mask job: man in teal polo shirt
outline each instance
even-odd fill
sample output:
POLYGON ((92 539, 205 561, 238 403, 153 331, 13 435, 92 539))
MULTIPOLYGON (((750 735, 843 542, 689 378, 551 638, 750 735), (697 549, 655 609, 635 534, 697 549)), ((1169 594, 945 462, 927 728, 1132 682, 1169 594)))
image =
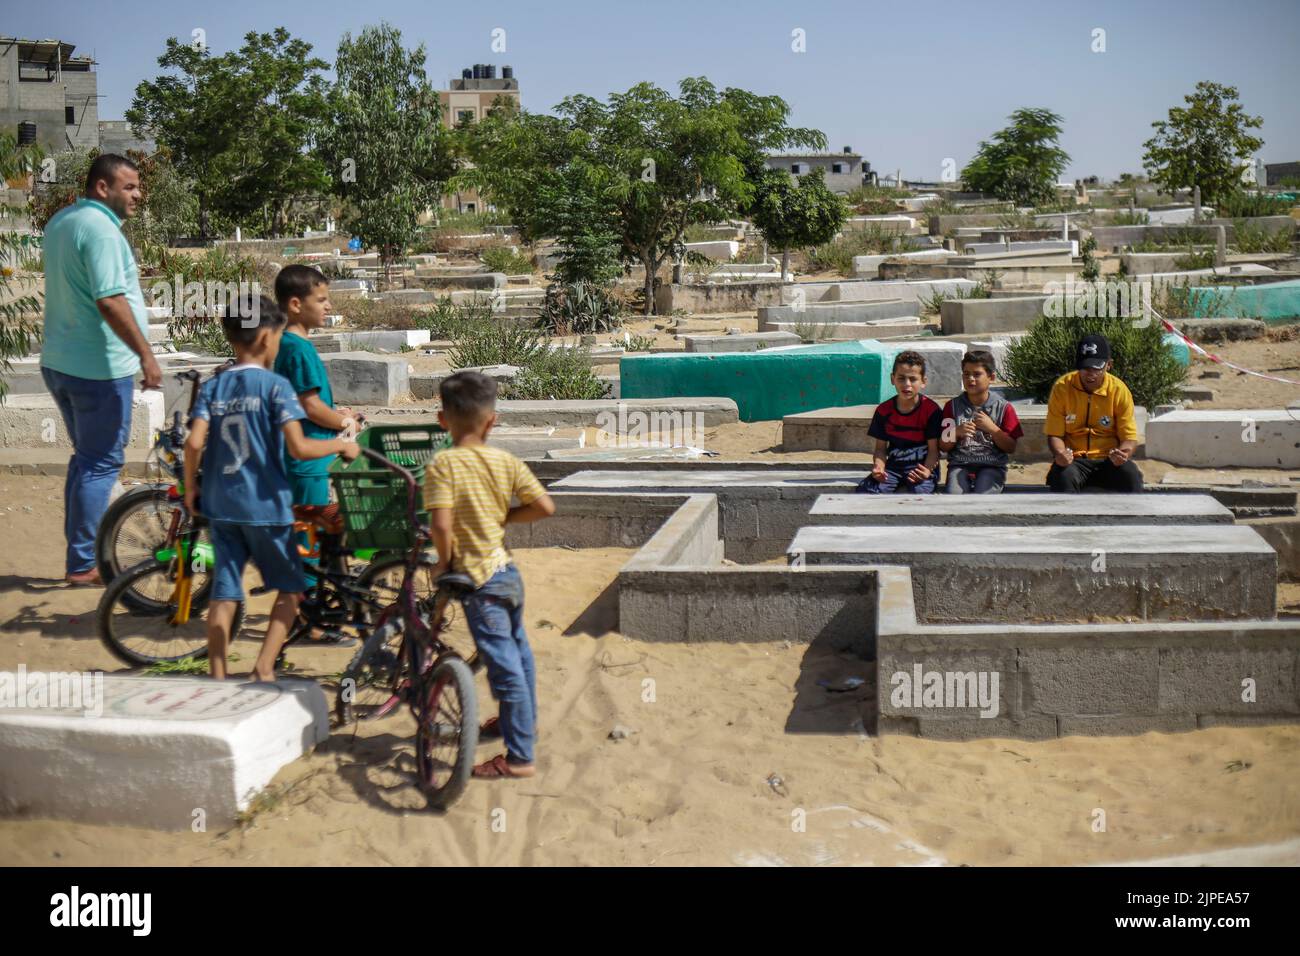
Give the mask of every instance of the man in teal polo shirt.
POLYGON ((41 363, 43 378, 58 407, 74 449, 65 483, 66 582, 75 585, 101 584, 93 553, 96 532, 125 459, 124 451, 130 432, 134 374, 143 371, 143 388, 161 388, 161 371, 148 343, 146 313, 134 255, 121 229, 122 221, 134 214, 142 196, 136 164, 117 154, 102 154, 94 160, 87 175, 86 195, 54 215, 45 228, 43 246, 45 266, 44 330, 41 363))

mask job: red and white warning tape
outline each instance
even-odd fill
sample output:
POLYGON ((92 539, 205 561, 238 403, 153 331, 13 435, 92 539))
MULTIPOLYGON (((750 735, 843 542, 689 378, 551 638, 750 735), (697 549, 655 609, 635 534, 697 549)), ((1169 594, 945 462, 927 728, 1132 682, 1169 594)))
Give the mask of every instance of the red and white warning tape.
POLYGON ((1236 370, 1242 373, 1273 381, 1300 386, 1300 382, 1285 378, 1245 368, 1228 361, 1213 353, 1209 352, 1186 336, 1168 321, 1156 313, 1166 330, 1178 336, 1187 344, 1190 349, 1214 362, 1236 370))

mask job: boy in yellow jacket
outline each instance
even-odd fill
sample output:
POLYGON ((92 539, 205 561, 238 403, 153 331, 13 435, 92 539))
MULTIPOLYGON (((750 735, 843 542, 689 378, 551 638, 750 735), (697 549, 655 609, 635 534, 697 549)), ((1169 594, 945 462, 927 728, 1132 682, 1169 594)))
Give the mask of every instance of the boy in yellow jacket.
POLYGON ((1081 338, 1076 351, 1076 371, 1061 376, 1054 385, 1049 400, 1045 431, 1054 461, 1046 479, 1051 490, 1060 493, 1077 493, 1087 487, 1116 492, 1140 492, 1144 489, 1141 472, 1131 457, 1138 443, 1133 400, 1128 387, 1108 371, 1113 365, 1108 341, 1102 335, 1090 334, 1081 338))

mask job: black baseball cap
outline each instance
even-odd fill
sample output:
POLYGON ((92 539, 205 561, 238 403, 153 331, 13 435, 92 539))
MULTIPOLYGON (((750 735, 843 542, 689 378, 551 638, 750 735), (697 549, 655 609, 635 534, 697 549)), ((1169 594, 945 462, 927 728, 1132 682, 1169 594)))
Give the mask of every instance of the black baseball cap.
POLYGON ((1111 358, 1110 346, 1106 338, 1099 334, 1090 334, 1085 336, 1079 341, 1076 352, 1076 369, 1104 369, 1111 358))

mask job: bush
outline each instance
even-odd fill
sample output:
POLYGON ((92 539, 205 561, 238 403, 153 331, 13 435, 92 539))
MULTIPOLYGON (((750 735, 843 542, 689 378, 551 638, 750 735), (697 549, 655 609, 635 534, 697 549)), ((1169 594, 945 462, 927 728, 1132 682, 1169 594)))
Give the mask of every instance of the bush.
POLYGON ((547 289, 538 322, 540 328, 557 335, 599 334, 609 332, 621 326, 624 304, 612 288, 581 282, 565 285, 553 283, 547 289))
POLYGON ((524 400, 593 400, 607 397, 611 388, 596 377, 589 362, 589 350, 582 348, 563 348, 545 348, 531 357, 512 382, 504 387, 504 398, 524 400))
POLYGON ((1215 206, 1215 215, 1225 218, 1246 218, 1288 215, 1294 203, 1290 200, 1262 194, 1247 194, 1243 192, 1221 197, 1215 206))
POLYGON ((452 368, 477 367, 504 364, 526 367, 546 349, 546 340, 539 330, 507 318, 496 318, 489 309, 461 312, 456 327, 452 328, 449 335, 452 345, 448 352, 448 359, 452 368))
POLYGON ((497 272, 512 275, 531 274, 533 270, 533 262, 531 257, 518 252, 510 247, 501 246, 485 249, 481 255, 481 259, 490 272, 497 272))
POLYGON ((1119 212, 1110 220, 1110 224, 1119 226, 1126 225, 1147 225, 1149 222, 1149 213, 1144 210, 1136 209, 1124 210, 1119 212))
POLYGON ((806 253, 811 267, 817 271, 833 271, 848 276, 853 275, 853 258, 860 255, 883 254, 904 251, 907 247, 907 237, 896 235, 887 228, 873 224, 866 229, 846 231, 834 240, 809 248, 806 253))
POLYGON ((1235 225, 1233 247, 1240 253, 1287 253, 1291 252, 1292 238, 1291 230, 1272 232, 1248 222, 1240 222, 1235 225))
POLYGON ((225 335, 221 322, 217 319, 204 315, 190 317, 180 316, 172 318, 168 323, 168 335, 174 345, 183 350, 190 351, 205 355, 224 357, 234 357, 234 351, 225 335))
POLYGON ((1062 375, 1074 370, 1076 345, 1085 334, 1096 333, 1104 335, 1110 343, 1114 365, 1111 371, 1130 388, 1136 404, 1150 408, 1175 401, 1186 372, 1173 353, 1163 343, 1163 325, 1154 319, 1143 327, 1126 317, 1043 317, 1036 320, 1023 338, 1010 347, 1004 371, 1008 383, 1033 394, 1038 401, 1046 401, 1054 382, 1062 375))

